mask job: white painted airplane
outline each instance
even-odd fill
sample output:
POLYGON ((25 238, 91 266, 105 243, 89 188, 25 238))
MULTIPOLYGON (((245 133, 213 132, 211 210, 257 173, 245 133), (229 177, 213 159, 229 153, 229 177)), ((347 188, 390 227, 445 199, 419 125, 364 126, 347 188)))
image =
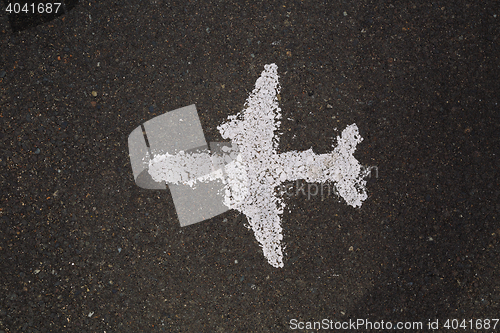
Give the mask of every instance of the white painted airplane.
POLYGON ((237 115, 231 116, 218 128, 223 138, 231 140, 231 144, 223 143, 211 143, 212 153, 208 151, 194 105, 166 113, 151 120, 132 132, 129 138, 129 147, 134 177, 138 185, 147 188, 164 188, 167 182, 172 195, 181 226, 189 225, 220 214, 229 209, 235 209, 246 215, 250 226, 263 249, 263 254, 273 267, 283 267, 282 235, 281 218, 285 206, 283 201, 275 192, 276 187, 283 183, 301 179, 315 183, 333 182, 340 196, 350 205, 359 208, 366 199, 366 180, 369 170, 362 167, 353 155, 357 145, 362 139, 355 124, 347 126, 337 138, 337 146, 328 154, 315 154, 311 149, 300 152, 294 151, 278 154, 279 137, 276 133, 280 126, 281 112, 277 97, 280 91, 276 64, 266 65, 246 103, 244 110, 237 115))

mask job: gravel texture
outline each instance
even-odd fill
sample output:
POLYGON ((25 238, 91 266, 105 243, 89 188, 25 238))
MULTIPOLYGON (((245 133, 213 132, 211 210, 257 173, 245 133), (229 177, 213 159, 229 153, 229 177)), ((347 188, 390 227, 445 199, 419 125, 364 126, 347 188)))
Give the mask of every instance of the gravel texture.
POLYGON ((48 22, 14 33, 5 15, 0 17, 0 332, 288 332, 292 318, 303 321, 367 319, 386 322, 494 318, 500 313, 500 227, 499 223, 500 87, 500 12, 496 1, 438 1, 425 3, 397 1, 175 1, 154 0, 148 1, 80 1, 71 11, 48 22), (274 268, 266 262, 244 215, 233 211, 185 228, 180 228, 169 191, 142 190, 134 184, 127 148, 128 134, 141 123, 168 111, 196 103, 207 142, 223 141, 217 128, 227 117, 240 111, 266 63, 277 63, 281 88, 279 99, 282 116, 279 152, 313 149, 316 154, 330 153, 333 141, 347 125, 356 123, 363 138, 354 155, 361 164, 376 167, 367 183, 368 197, 359 209, 347 205, 335 194, 313 195, 305 182, 294 183, 283 216, 284 268, 274 268))

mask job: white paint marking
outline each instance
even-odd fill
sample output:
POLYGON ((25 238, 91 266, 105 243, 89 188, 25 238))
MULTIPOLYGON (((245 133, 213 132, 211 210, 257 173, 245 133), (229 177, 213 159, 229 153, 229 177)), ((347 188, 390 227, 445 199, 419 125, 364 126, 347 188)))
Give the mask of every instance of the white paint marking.
POLYGON ((220 169, 215 169, 213 165, 222 165, 217 156, 206 153, 187 153, 156 155, 149 163, 149 172, 154 180, 177 184, 181 183, 193 186, 199 181, 211 181, 219 179, 225 183, 224 204, 245 214, 256 237, 263 249, 264 256, 273 267, 283 267, 281 215, 284 209, 284 201, 275 195, 275 188, 284 182, 303 179, 309 182, 334 182, 339 193, 349 205, 359 208, 367 197, 364 179, 367 175, 353 155, 357 145, 363 140, 359 134, 356 124, 348 125, 337 138, 338 144, 331 153, 318 155, 310 149, 302 152, 292 151, 278 155, 279 136, 275 134, 280 125, 281 113, 277 97, 280 91, 276 64, 269 64, 255 83, 255 87, 246 102, 244 110, 237 115, 229 116, 227 121, 218 127, 223 138, 231 140, 233 145, 237 145, 239 150, 237 157, 220 169))

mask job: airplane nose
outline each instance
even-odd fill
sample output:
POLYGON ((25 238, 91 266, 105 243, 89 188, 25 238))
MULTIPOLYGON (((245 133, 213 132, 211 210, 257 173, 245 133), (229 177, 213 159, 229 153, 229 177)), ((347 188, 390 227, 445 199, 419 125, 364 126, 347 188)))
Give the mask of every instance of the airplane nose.
MULTIPOLYGON (((229 208, 223 204, 224 196, 223 183, 219 181, 200 182, 194 187, 180 183, 171 183, 167 184, 163 181, 157 182, 152 178, 149 172, 149 162, 159 155, 164 154, 175 155, 182 151, 187 154, 192 153, 209 153, 209 151, 195 105, 194 104, 165 113, 147 121, 133 130, 128 137, 129 155, 135 182, 140 188, 156 190, 166 190, 168 185, 176 210, 177 215, 181 226, 185 226, 200 222, 226 212, 229 208)), ((223 149, 228 143, 211 143, 211 148, 216 152, 223 149)))
POLYGON ((165 182, 155 182, 148 172, 147 163, 151 158, 148 144, 147 143, 141 125, 140 125, 130 133, 128 140, 129 152, 130 159, 135 182, 140 187, 146 189, 160 189, 165 190, 166 186, 165 182))

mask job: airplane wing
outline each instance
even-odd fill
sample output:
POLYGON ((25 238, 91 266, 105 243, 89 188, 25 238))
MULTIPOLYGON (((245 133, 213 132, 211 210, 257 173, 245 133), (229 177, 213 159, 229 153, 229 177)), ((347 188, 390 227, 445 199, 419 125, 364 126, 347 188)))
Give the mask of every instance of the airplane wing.
POLYGON ((218 127, 223 138, 231 140, 239 146, 241 151, 246 149, 247 153, 254 155, 262 153, 264 151, 268 152, 275 151, 278 146, 278 136, 275 136, 275 131, 280 127, 281 111, 279 106, 277 97, 280 91, 276 64, 265 65, 265 69, 255 83, 255 87, 245 103, 245 109, 237 115, 229 116, 229 120, 218 127))
MULTIPOLYGON (((249 199, 252 201, 245 205, 242 212, 247 216, 249 224, 253 231, 257 241, 260 243, 265 257, 271 265, 277 268, 284 266, 283 262, 282 243, 283 238, 280 215, 283 213, 283 204, 282 200, 276 197, 274 193, 274 187, 267 187, 264 189, 260 188, 259 194, 249 199)), ((250 184, 250 191, 252 194, 252 187, 259 187, 261 183, 250 184)))
MULTIPOLYGON (((279 136, 274 133, 279 128, 281 115, 277 97, 280 90, 276 64, 265 65, 264 71, 255 83, 255 87, 246 102, 244 110, 235 116, 230 116, 228 122, 222 124, 218 128, 223 138, 228 139, 238 146, 240 154, 231 171, 226 168, 229 178, 242 179, 244 186, 245 194, 234 200, 237 191, 233 191, 234 196, 228 195, 230 208, 236 209, 246 215, 257 240, 263 248, 264 255, 273 267, 283 267, 283 257, 281 243, 283 237, 279 216, 283 211, 283 204, 280 199, 275 196, 274 189, 280 183, 274 171, 269 169, 275 159, 279 136)), ((237 184, 242 184, 242 182, 233 182, 237 184)))

